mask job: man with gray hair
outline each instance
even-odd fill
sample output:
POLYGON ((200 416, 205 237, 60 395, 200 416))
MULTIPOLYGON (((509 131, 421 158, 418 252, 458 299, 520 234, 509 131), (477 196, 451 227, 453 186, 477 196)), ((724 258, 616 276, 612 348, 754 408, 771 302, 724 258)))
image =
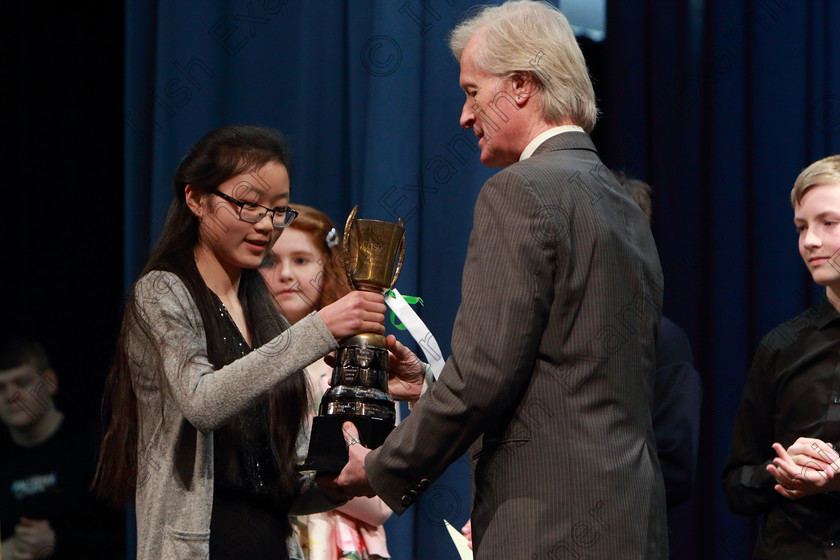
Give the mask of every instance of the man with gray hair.
POLYGON ((558 10, 542 2, 516 1, 485 9, 452 31, 450 46, 460 65, 460 84, 467 97, 459 122, 476 133, 484 165, 504 168, 486 182, 478 197, 463 277, 462 300, 453 330, 452 355, 440 375, 381 447, 371 452, 357 444, 355 426, 345 424, 350 460, 334 483, 347 495, 377 493, 396 513, 402 513, 454 461, 475 442, 472 534, 477 559, 634 558, 661 559, 668 558, 664 491, 651 424, 656 334, 662 310, 662 275, 648 220, 602 163, 589 137, 598 113, 584 59, 566 19, 558 10))

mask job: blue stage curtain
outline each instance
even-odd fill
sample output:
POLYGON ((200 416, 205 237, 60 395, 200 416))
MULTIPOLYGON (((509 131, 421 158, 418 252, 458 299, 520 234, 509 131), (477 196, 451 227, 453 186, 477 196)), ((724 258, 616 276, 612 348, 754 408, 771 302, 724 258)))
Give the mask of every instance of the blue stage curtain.
POLYGON ((609 2, 603 80, 602 151, 607 164, 652 183, 654 194, 654 230, 665 274, 665 314, 687 329, 705 385, 699 478, 694 500, 677 512, 683 525, 678 539, 672 539, 672 558, 750 558, 752 539, 750 520, 729 513, 719 484, 742 387, 759 339, 776 325, 798 314, 821 296, 824 290, 813 284, 798 254, 789 193, 800 170, 816 159, 840 152, 840 55, 834 32, 840 24, 840 6, 836 2, 777 0, 689 0, 685 2, 624 0, 609 2))

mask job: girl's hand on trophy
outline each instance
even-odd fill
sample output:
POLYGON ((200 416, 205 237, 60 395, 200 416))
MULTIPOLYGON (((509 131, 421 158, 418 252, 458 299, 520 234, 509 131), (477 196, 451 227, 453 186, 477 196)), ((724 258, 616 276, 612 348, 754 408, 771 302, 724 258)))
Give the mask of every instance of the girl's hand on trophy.
POLYGON ((334 337, 338 340, 362 333, 370 333, 385 334, 384 324, 386 309, 383 295, 378 293, 361 291, 353 291, 333 303, 322 308, 318 313, 334 337))
POLYGON ((394 399, 412 402, 416 402, 422 393, 425 377, 425 369, 421 360, 410 350, 398 341, 394 335, 388 335, 386 340, 389 352, 389 379, 388 388, 389 392, 394 399))

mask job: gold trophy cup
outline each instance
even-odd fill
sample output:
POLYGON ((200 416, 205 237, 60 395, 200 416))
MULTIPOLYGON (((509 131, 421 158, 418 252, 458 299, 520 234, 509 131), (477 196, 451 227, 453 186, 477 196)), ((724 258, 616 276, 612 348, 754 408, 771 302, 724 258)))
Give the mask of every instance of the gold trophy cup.
MULTIPOLYGON (((361 443, 371 449, 379 447, 395 426, 395 404, 388 392, 388 353, 385 336, 374 333, 363 333, 344 340, 337 351, 331 381, 331 386, 322 397, 318 415, 313 420, 308 455, 300 469, 328 473, 339 473, 349 458, 342 432, 343 421, 352 421, 358 429, 361 443)), ((395 224, 376 220, 356 219, 357 205, 348 217, 344 231, 343 246, 346 258, 345 269, 352 289, 382 293, 395 285, 403 264, 405 245, 405 230, 401 219, 395 224)))

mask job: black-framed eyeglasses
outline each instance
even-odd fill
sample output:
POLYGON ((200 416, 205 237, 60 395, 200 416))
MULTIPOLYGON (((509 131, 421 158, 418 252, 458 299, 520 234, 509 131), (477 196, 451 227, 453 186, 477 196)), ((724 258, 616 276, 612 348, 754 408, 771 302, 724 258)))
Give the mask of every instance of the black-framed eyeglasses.
POLYGON ((250 223, 258 223, 268 212, 272 213, 271 221, 274 228, 281 229, 289 226, 298 215, 297 211, 288 206, 273 208, 269 208, 258 203, 242 201, 216 190, 208 190, 209 194, 214 194, 239 207, 239 218, 243 221, 250 223))

